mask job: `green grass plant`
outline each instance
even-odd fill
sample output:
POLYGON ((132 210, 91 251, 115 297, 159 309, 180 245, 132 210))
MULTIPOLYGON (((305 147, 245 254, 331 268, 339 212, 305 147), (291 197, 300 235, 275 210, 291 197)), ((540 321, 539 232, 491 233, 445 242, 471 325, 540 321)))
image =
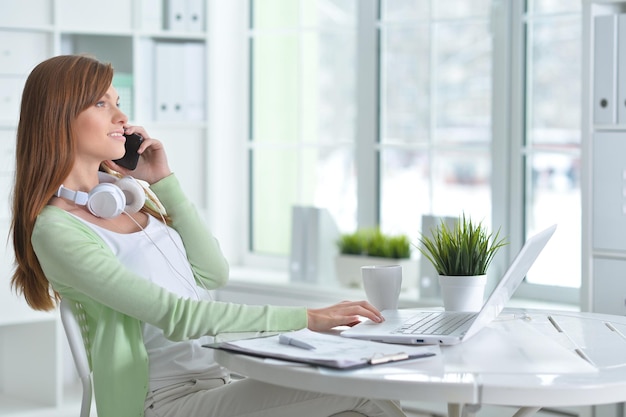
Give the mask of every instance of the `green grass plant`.
POLYGON ((439 275, 450 276, 468 276, 485 275, 497 251, 508 243, 504 238, 499 238, 499 231, 494 235, 488 232, 487 228, 483 226, 482 222, 476 223, 463 214, 452 228, 447 226, 443 220, 436 229, 431 231, 431 237, 422 233, 419 241, 421 245, 418 249, 433 265, 439 275))

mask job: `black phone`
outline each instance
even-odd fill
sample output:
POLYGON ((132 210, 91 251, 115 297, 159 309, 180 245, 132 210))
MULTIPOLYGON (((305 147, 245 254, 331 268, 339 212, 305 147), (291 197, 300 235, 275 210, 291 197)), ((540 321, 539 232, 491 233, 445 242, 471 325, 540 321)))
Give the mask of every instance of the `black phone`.
POLYGON ((119 165, 130 170, 134 170, 136 168, 138 161, 140 155, 137 152, 139 147, 143 140, 143 137, 138 134, 134 133, 129 135, 124 135, 126 139, 125 146, 126 151, 124 156, 120 159, 112 161, 119 165))

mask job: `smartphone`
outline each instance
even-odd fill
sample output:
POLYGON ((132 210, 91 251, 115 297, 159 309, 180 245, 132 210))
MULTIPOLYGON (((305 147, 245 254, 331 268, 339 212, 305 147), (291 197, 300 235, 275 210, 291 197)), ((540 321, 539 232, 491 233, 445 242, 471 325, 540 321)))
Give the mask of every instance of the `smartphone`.
POLYGON ((140 155, 137 152, 139 147, 143 140, 143 137, 138 134, 134 133, 129 135, 124 135, 126 139, 125 146, 126 151, 124 156, 120 159, 113 161, 121 166, 130 170, 134 170, 136 168, 138 161, 140 155))

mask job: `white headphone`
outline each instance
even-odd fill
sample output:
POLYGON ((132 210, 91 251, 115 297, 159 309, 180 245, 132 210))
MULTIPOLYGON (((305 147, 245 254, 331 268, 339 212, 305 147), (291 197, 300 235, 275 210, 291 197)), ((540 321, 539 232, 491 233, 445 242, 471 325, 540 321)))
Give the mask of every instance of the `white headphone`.
POLYGON ((55 194, 55 196, 63 198, 72 201, 76 204, 86 206, 91 213, 98 217, 107 219, 116 217, 123 212, 132 213, 136 213, 143 207, 146 197, 144 189, 133 177, 129 176, 118 178, 112 175, 102 172, 98 172, 100 184, 98 185, 88 193, 80 191, 73 191, 61 185, 55 194))

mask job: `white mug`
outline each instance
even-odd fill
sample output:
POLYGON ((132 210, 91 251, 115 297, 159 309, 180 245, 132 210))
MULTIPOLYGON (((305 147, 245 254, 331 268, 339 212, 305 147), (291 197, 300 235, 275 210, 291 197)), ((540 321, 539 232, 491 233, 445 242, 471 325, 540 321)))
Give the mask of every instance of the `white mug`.
POLYGON ((394 309, 398 309, 398 302, 402 281, 402 267, 399 265, 386 265, 382 266, 365 266, 361 267, 363 285, 368 301, 379 310, 394 309))

